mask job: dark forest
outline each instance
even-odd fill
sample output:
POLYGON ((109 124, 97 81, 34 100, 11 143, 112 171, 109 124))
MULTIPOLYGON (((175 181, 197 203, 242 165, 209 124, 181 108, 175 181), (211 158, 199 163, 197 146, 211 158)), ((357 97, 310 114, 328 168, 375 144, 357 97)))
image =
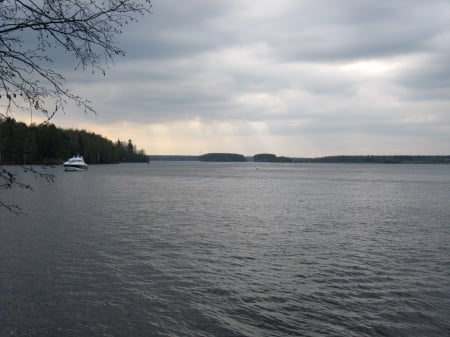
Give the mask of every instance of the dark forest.
POLYGON ((93 164, 127 162, 148 162, 148 157, 143 150, 137 150, 132 140, 124 141, 118 140, 114 142, 100 135, 85 130, 67 129, 61 129, 50 123, 46 123, 38 125, 27 125, 21 122, 18 122, 11 118, 0 119, 0 163, 7 164, 59 164, 70 157, 77 154, 82 155, 88 164, 93 164))

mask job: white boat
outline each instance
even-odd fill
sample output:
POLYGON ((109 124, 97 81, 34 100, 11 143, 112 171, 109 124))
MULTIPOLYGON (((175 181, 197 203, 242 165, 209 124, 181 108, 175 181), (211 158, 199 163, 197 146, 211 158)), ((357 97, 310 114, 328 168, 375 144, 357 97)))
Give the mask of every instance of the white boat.
POLYGON ((82 156, 73 156, 73 157, 64 162, 63 165, 65 169, 65 171, 81 171, 86 170, 88 169, 88 165, 85 162, 82 156))

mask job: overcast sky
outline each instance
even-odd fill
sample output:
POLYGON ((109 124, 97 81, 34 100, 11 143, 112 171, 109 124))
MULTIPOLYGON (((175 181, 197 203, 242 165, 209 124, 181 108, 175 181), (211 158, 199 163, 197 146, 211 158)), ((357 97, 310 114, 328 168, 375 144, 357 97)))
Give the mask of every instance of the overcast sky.
POLYGON ((266 152, 289 156, 314 156, 349 154, 450 154, 450 2, 427 0, 309 0, 244 0, 153 0, 152 14, 131 25, 120 39, 127 56, 115 60, 106 77, 93 75, 88 72, 67 73, 68 87, 92 101, 98 114, 85 114, 75 110, 56 117, 54 123, 63 127, 84 128, 113 139, 131 140, 149 154, 200 154, 208 152, 233 152, 248 155, 266 152))

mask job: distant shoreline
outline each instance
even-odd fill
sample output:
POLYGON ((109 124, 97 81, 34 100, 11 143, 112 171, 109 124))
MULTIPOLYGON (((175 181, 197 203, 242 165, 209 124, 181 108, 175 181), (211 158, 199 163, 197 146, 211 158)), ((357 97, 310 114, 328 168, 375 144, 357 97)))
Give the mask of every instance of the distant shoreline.
POLYGON ((450 164, 450 155, 363 155, 348 155, 328 156, 311 158, 303 157, 278 157, 274 155, 265 159, 255 160, 260 155, 250 156, 246 156, 240 155, 239 160, 236 160, 236 154, 232 154, 222 153, 219 161, 217 154, 214 157, 209 154, 199 156, 187 155, 150 155, 149 157, 150 161, 197 161, 220 162, 262 162, 285 163, 364 163, 368 164, 372 163, 393 164, 450 164), (211 158, 205 160, 204 158, 211 158), (240 159, 241 158, 245 158, 245 160, 240 159))

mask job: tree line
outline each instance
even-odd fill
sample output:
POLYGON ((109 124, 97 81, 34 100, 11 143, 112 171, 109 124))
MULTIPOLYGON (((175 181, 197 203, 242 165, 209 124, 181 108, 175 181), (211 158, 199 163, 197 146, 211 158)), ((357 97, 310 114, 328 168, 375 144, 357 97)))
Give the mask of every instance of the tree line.
POLYGON ((219 162, 244 162, 247 160, 246 159, 243 155, 239 154, 231 153, 208 153, 198 157, 200 161, 219 162))
POLYGON ((274 154, 263 153, 254 155, 253 158, 249 157, 245 157, 245 156, 241 154, 231 153, 207 153, 196 158, 201 161, 224 162, 243 162, 247 161, 262 162, 290 163, 292 163, 294 159, 287 157, 281 156, 277 156, 274 154))
POLYGON ((82 155, 89 164, 113 163, 122 162, 148 162, 148 157, 143 149, 138 151, 131 139, 126 142, 118 140, 114 142, 100 135, 85 130, 67 129, 61 129, 50 123, 46 123, 38 125, 28 125, 10 118, 4 118, 0 120, 0 163, 15 164, 59 164, 70 157, 77 154, 82 155))
POLYGON ((450 164, 450 156, 444 155, 339 155, 337 156, 330 156, 314 158, 295 158, 293 162, 302 163, 372 163, 395 164, 450 164))

